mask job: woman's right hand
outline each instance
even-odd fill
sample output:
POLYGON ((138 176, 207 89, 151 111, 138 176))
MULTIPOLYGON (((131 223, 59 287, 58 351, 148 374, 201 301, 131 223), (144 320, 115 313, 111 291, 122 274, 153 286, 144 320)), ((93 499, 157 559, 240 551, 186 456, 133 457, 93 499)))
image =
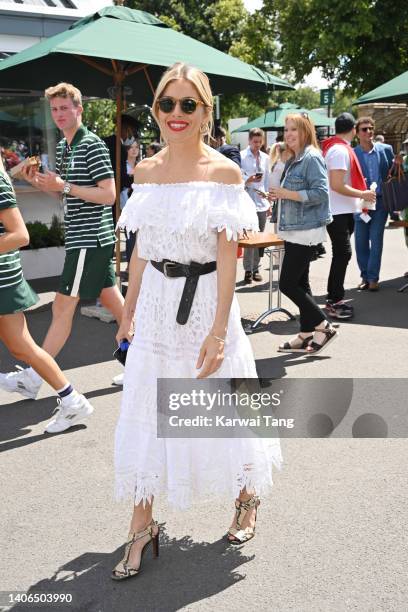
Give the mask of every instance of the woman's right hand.
POLYGON ((370 190, 365 190, 367 191, 362 191, 362 196, 361 196, 363 200, 368 202, 372 203, 376 202, 376 193, 370 190))
POLYGON ((130 319, 123 316, 118 331, 116 335, 116 340, 119 345, 122 340, 127 339, 130 344, 133 338, 134 332, 134 324, 133 319, 130 319))

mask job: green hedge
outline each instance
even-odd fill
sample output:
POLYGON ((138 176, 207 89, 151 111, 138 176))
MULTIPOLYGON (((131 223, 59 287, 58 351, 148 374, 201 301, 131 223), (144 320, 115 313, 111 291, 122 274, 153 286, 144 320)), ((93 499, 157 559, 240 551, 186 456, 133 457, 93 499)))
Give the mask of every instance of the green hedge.
POLYGON ((25 223, 30 237, 30 242, 26 249, 36 249, 49 247, 62 246, 65 244, 64 226, 57 215, 53 215, 51 225, 50 227, 39 221, 25 223))

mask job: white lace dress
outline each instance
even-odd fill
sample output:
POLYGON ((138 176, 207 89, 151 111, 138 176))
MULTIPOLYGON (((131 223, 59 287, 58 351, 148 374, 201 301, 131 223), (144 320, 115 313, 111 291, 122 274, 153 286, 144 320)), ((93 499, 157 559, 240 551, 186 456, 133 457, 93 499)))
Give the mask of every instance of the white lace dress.
MULTIPOLYGON (((185 509, 193 502, 221 496, 233 500, 244 486, 255 488, 258 494, 266 493, 272 484, 272 465, 281 466, 280 442, 274 438, 192 438, 156 438, 157 412, 157 378, 197 378, 196 363, 201 346, 213 323, 217 300, 217 272, 200 276, 191 311, 186 325, 177 324, 176 317, 185 278, 167 278, 149 263, 145 267, 135 313, 135 335, 128 352, 124 378, 123 398, 115 438, 116 499, 132 498, 136 504, 156 496, 165 496, 170 504, 185 509)), ((121 215, 118 226, 137 233, 138 256, 144 259, 159 261, 166 259, 188 264, 192 261, 203 263, 216 260, 217 232, 225 229, 229 240, 234 239, 245 229, 257 229, 258 222, 253 203, 241 185, 229 185, 207 182, 192 182, 171 184, 140 184, 132 186, 134 190, 121 215)), ((257 377, 250 343, 241 326, 239 306, 234 296, 230 314, 225 346, 225 360, 214 377, 257 377)))

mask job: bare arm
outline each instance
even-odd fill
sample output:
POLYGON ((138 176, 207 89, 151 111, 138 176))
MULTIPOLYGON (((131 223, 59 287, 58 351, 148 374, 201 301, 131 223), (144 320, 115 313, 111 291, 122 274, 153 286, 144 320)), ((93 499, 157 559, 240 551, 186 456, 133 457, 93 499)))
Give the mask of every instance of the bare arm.
POLYGON ((0 254, 4 254, 19 248, 25 246, 29 243, 29 235, 20 212, 18 208, 9 208, 0 211, 0 220, 5 229, 5 233, 0 238, 0 254))
MULTIPOLYGON (((115 202, 116 192, 114 178, 107 178, 97 182, 96 187, 87 187, 69 183, 71 186, 70 195, 94 204, 112 206, 115 202)), ((55 173, 47 171, 47 174, 36 173, 32 180, 29 182, 42 191, 47 192, 55 192, 62 193, 65 183, 61 177, 55 173)), ((28 180, 28 175, 25 176, 28 180)))
POLYGON ((299 201, 299 202, 303 201, 300 192, 289 190, 285 188, 279 187, 270 187, 269 193, 272 199, 286 199, 290 200, 299 201))
POLYGON ((374 193, 369 190, 362 191, 354 188, 344 183, 344 179, 346 172, 345 170, 335 169, 337 170, 329 170, 329 181, 331 189, 336 192, 340 194, 345 196, 364 199, 366 201, 375 202, 376 198, 374 193))

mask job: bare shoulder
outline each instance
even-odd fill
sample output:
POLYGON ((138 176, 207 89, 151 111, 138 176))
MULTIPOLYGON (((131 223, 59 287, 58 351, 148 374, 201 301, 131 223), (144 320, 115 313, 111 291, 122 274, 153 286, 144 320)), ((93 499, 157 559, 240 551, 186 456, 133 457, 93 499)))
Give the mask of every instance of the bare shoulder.
POLYGON ((157 173, 160 172, 163 162, 163 151, 160 151, 159 153, 149 158, 145 158, 136 165, 134 172, 134 183, 152 183, 157 182, 157 173))
POLYGON ((212 151, 210 155, 208 174, 208 180, 215 182, 229 184, 241 184, 243 181, 240 169, 237 164, 216 151, 212 151))

